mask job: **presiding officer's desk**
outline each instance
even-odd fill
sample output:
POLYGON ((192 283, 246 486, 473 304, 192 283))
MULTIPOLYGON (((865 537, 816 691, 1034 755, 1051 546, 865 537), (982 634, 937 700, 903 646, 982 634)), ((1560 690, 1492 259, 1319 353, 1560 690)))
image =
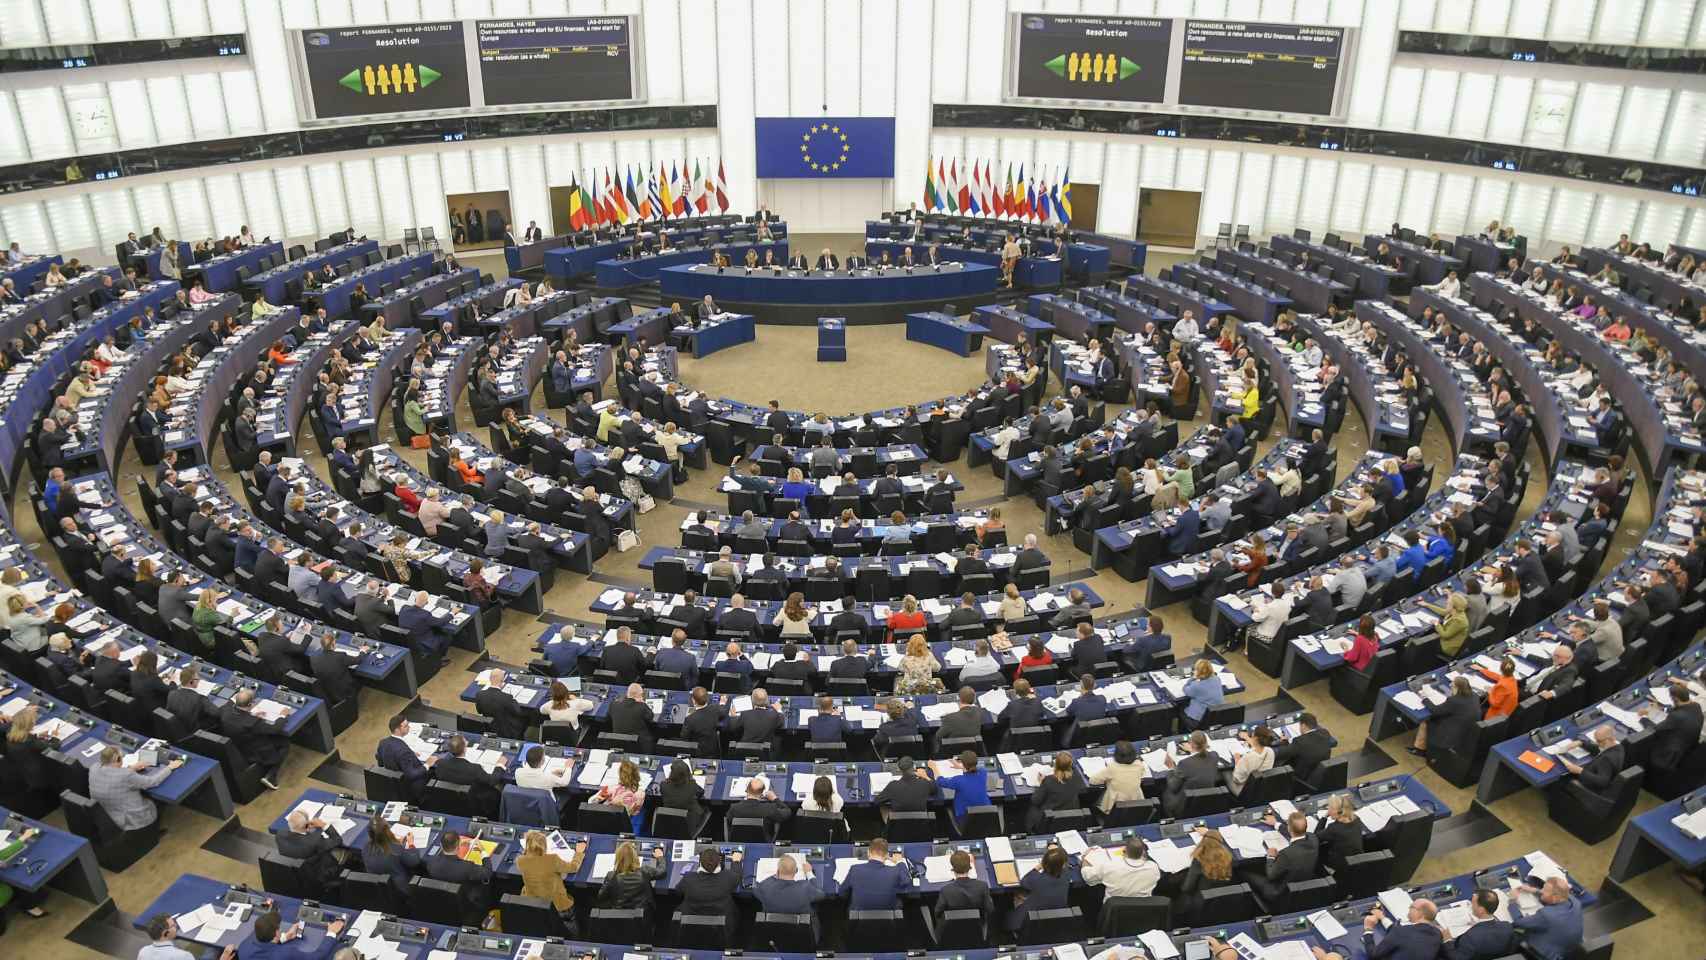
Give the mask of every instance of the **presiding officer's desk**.
POLYGON ((28 837, 19 851, 0 868, 0 883, 17 891, 35 892, 50 886, 98 906, 109 898, 107 886, 89 840, 0 806, 0 835, 5 837, 4 847, 28 837))
MULTIPOLYGON (((1015 263, 1013 278, 1015 286, 1029 288, 1058 287, 1062 279, 1062 264, 1058 256, 1023 256, 1015 263)), ((900 265, 906 250, 911 250, 915 264, 924 265, 928 263, 930 244, 925 242, 906 242, 868 239, 865 244, 866 255, 872 263, 879 263, 886 254, 891 264, 900 265)), ((999 268, 1002 261, 1000 251, 961 245, 951 238, 935 248, 940 261, 983 264, 999 268)))
POLYGON ((1706 452, 1706 440, 1693 426, 1677 392, 1660 382, 1655 371, 1635 354, 1629 346, 1604 340, 1589 322, 1570 312, 1556 310, 1543 298, 1486 274, 1475 274, 1469 280, 1472 302, 1484 307, 1494 304, 1514 309, 1523 319, 1534 319, 1570 351, 1594 368, 1613 396, 1634 433, 1637 451, 1643 457, 1652 487, 1663 477, 1673 456, 1697 456, 1706 452))
MULTIPOLYGON (((595 273, 599 262, 616 258, 630 252, 637 243, 643 250, 655 246, 656 235, 651 228, 658 225, 635 223, 630 230, 600 233, 595 238, 582 233, 563 238, 569 242, 546 248, 541 262, 546 274, 558 281, 595 273)), ((733 216, 715 216, 663 226, 676 246, 688 244, 699 245, 722 242, 749 243, 759 240, 756 225, 739 223, 733 216), (696 221, 703 226, 691 226, 696 221)), ((785 240, 788 232, 786 223, 772 222, 767 225, 771 240, 785 240)))
MULTIPOLYGON (((1686 870, 1696 872, 1706 866, 1706 839, 1701 822, 1706 816, 1698 813, 1706 804, 1706 788, 1700 788, 1632 818, 1623 830, 1608 873, 1611 879, 1622 882, 1670 861, 1686 870)), ((0 871, 0 881, 7 878, 0 871)))
MULTIPOLYGON (((0 671, 0 691, 8 691, 0 700, 0 712, 10 716, 27 703, 38 707, 37 736, 53 743, 60 754, 86 768, 98 763, 98 755, 107 746, 116 746, 129 756, 158 741, 114 725, 52 696, 10 672, 0 671)), ((176 758, 185 761, 159 784, 142 792, 157 803, 187 807, 222 821, 232 816, 235 809, 223 774, 215 760, 168 745, 157 746, 162 764, 176 758)))
MULTIPOLYGON (((1060 273, 1058 236, 1039 230, 1014 229, 1014 224, 969 217, 945 217, 937 215, 925 218, 922 223, 912 224, 890 220, 866 221, 866 242, 892 240, 911 244, 917 248, 915 256, 920 256, 931 241, 967 248, 973 253, 994 256, 990 261, 976 257, 978 262, 999 263, 1000 252, 1008 235, 1014 235, 1026 251, 1025 259, 1051 258, 1054 262, 1051 272, 1058 278, 1060 273)), ((1119 245, 1123 265, 1142 271, 1145 244, 1115 239, 1110 242, 1099 236, 1076 234, 1067 238, 1064 269, 1075 277, 1096 282, 1107 275, 1114 258, 1114 247, 1119 245)))
POLYGON ((993 294, 1000 270, 985 265, 949 263, 936 267, 897 268, 823 272, 779 271, 732 266, 720 269, 706 266, 665 267, 658 276, 663 297, 698 300, 709 293, 718 302, 749 304, 809 304, 816 305, 897 303, 938 300, 993 294))
POLYGON ((716 254, 725 255, 732 265, 743 265, 748 251, 753 252, 761 266, 771 259, 777 267, 786 266, 790 253, 788 242, 783 240, 753 243, 718 243, 712 246, 686 249, 677 246, 664 250, 653 250, 634 256, 630 250, 617 257, 598 262, 595 268, 596 285, 601 288, 625 288, 656 282, 660 271, 665 267, 712 263, 716 254))
MULTIPOLYGON (((1421 604, 1443 609, 1452 593, 1464 593, 1470 579, 1479 579, 1483 594, 1492 595, 1499 585, 1498 570, 1515 564, 1515 545, 1525 540, 1538 545, 1555 526, 1546 518, 1561 513, 1572 526, 1584 517, 1590 502, 1586 491, 1594 473, 1582 464, 1566 462, 1558 464, 1548 491, 1535 513, 1513 528, 1501 544, 1487 544, 1481 557, 1469 557, 1458 572, 1408 595, 1390 589, 1384 598, 1388 604, 1367 613, 1375 620, 1377 645, 1381 649, 1405 649, 1434 635, 1441 614, 1421 604)), ((1348 669, 1344 657, 1357 624, 1346 620, 1288 641, 1281 676, 1282 684, 1289 689, 1309 683, 1337 669, 1348 669)), ((1307 586, 1293 582, 1287 586, 1297 595, 1304 593, 1307 586)), ((1335 618, 1347 617, 1347 610, 1335 607, 1335 618)), ((1413 589, 1418 585, 1413 578, 1409 585, 1413 589)))

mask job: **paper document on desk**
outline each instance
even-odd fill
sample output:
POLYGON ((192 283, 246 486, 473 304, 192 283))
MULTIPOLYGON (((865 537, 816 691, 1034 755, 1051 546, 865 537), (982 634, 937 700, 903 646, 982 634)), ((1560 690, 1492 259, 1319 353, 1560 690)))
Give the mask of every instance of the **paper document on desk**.
POLYGON ((1401 888, 1393 888, 1377 894, 1377 898, 1385 913, 1384 925, 1389 925, 1395 922, 1399 922, 1406 917, 1413 899, 1409 893, 1401 888))
POLYGON ((1179 847, 1176 840, 1161 840, 1148 845, 1149 856, 1163 872, 1170 873, 1182 872, 1188 869, 1191 861, 1191 853, 1195 845, 1188 849, 1179 847))
POLYGON ((1340 922, 1328 911, 1323 909, 1308 915, 1307 919, 1321 936, 1330 940, 1343 936, 1347 931, 1340 922))
MULTIPOLYGON (((954 879, 950 855, 929 856, 924 860, 925 872, 925 883, 946 883, 954 879)), ((972 865, 971 877, 977 879, 976 862, 974 858, 972 865)))
POLYGON ((1262 955, 1267 960, 1313 960, 1313 954, 1306 941, 1299 939, 1294 939, 1269 944, 1264 947, 1262 955))
POLYGON ((1138 935, 1138 939, 1149 952, 1153 960, 1169 960, 1180 955, 1179 951, 1171 939, 1164 931, 1156 929, 1150 929, 1138 935))
POLYGON ((837 883, 841 884, 845 883, 848 873, 852 867, 863 861, 861 858, 837 858, 835 861, 834 876, 837 883))

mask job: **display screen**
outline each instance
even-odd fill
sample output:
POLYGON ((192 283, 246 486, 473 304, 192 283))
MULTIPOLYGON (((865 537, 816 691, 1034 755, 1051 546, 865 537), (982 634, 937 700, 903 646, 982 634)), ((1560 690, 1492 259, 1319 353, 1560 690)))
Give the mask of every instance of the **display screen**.
POLYGON ((315 116, 323 118, 467 108, 471 104, 463 26, 456 21, 310 30, 302 32, 303 56, 315 116))
POLYGON ((1172 22, 1166 19, 1022 14, 1017 19, 1015 95, 1025 98, 1070 99, 1134 102, 1162 102, 1165 93, 1172 22))
POLYGON ((1332 113, 1344 37, 1343 29, 1300 25, 1187 20, 1186 24, 1178 95, 1180 104, 1255 110, 1328 115, 1332 113))
POLYGON ((481 84, 486 105, 507 105, 552 102, 617 101, 634 99, 633 62, 630 22, 628 17, 532 18, 476 21, 481 84))

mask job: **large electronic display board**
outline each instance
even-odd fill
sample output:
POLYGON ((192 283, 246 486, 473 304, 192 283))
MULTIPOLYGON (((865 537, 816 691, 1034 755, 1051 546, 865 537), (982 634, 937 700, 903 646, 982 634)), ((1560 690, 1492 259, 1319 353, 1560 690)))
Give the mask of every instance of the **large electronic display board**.
POLYGON ((510 105, 548 102, 621 101, 634 98, 633 42, 628 16, 486 20, 476 21, 476 36, 482 93, 485 105, 510 105))
POLYGON ((1173 21, 1165 19, 1038 14, 1024 14, 1019 17, 1014 55, 1014 91, 1018 97, 1046 99, 1088 99, 1133 102, 1159 102, 1164 98, 1173 21))
POLYGON ((1327 115, 1333 113, 1344 40, 1343 29, 1309 25, 1186 20, 1177 99, 1181 104, 1282 112, 1327 115))

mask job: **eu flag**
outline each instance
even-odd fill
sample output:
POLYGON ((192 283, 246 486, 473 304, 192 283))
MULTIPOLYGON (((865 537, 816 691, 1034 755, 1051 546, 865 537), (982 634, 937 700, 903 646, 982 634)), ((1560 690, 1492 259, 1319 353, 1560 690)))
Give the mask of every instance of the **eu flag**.
POLYGON ((857 117, 779 118, 761 117, 756 119, 756 169, 758 178, 892 178, 894 174, 894 119, 857 117))

